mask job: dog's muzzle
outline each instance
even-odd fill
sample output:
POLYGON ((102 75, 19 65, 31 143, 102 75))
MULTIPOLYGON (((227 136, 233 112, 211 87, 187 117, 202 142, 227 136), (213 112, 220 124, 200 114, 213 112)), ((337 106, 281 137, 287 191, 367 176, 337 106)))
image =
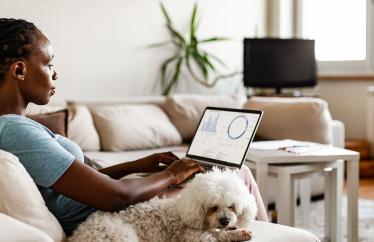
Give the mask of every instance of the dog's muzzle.
POLYGON ((229 218, 225 217, 221 217, 219 220, 219 223, 223 226, 227 226, 229 223, 229 218))

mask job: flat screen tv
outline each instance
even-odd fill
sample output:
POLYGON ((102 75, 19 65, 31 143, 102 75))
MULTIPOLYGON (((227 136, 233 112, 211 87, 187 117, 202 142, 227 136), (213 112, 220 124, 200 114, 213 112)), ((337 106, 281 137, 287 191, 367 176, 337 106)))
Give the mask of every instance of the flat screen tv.
POLYGON ((244 41, 244 55, 243 78, 245 87, 270 88, 275 88, 277 93, 280 93, 282 88, 311 87, 317 85, 317 76, 315 54, 315 40, 299 39, 258 38, 246 38, 244 41))

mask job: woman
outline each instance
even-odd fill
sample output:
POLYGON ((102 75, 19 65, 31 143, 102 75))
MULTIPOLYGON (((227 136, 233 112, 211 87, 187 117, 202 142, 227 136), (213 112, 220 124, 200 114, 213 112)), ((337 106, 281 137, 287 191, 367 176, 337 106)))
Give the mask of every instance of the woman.
MULTIPOLYGON (((68 236, 90 214, 98 209, 106 211, 117 211, 135 203, 147 200, 155 196, 174 194, 175 191, 167 188, 181 183, 197 172, 201 172, 205 170, 193 160, 180 160, 171 153, 164 153, 154 154, 141 159, 98 170, 93 169, 82 162, 84 158, 81 150, 75 143, 64 137, 54 134, 45 127, 25 117, 25 109, 30 102, 40 105, 47 104, 55 93, 54 81, 58 78, 53 65, 53 50, 48 39, 31 23, 24 20, 6 19, 1 17, 0 25, 0 148, 17 156, 37 185, 49 209, 56 217, 68 236), (150 172, 154 174, 144 178, 134 179, 119 179, 124 176, 139 172, 150 172)), ((259 208, 258 219, 267 220, 266 213, 256 185, 248 168, 244 167, 240 172, 250 191, 256 196, 259 208)))

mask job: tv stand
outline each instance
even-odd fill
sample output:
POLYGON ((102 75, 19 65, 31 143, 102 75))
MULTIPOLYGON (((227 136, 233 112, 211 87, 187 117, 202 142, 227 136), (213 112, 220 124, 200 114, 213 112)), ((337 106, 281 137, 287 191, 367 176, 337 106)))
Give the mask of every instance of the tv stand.
POLYGON ((275 92, 274 91, 264 90, 257 90, 253 92, 251 96, 258 96, 275 97, 302 97, 304 96, 302 92, 298 90, 283 92, 282 92, 280 88, 277 88, 275 92))

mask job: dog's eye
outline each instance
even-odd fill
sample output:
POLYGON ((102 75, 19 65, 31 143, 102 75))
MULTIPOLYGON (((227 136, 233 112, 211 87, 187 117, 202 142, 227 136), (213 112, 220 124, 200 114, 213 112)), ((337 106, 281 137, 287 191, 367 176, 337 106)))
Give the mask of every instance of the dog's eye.
POLYGON ((212 213, 213 212, 216 212, 218 210, 218 206, 215 206, 211 208, 212 213))
POLYGON ((228 207, 230 210, 234 210, 236 208, 234 207, 236 206, 232 205, 228 207))

